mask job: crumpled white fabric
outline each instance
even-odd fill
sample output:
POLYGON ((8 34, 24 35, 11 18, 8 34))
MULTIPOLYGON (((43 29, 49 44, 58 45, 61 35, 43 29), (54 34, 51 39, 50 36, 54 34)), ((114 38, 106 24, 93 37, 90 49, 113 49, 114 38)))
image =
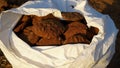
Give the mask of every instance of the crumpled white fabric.
POLYGON ((2 13, 0 16, 0 49, 2 50, 6 57, 9 61, 12 64, 13 68, 105 68, 109 63, 115 51, 115 42, 118 31, 115 26, 113 21, 112 20, 108 15, 104 15, 98 12, 88 5, 87 0, 37 0, 35 1, 29 1, 22 5, 21 7, 2 12, 2 13), (85 18, 89 27, 92 26, 99 28, 99 33, 93 37, 92 42, 89 44, 80 44, 82 43, 76 44, 70 44, 59 46, 42 46, 30 47, 27 43, 23 42, 20 38, 18 38, 12 30, 22 15, 22 14, 29 15, 33 15, 44 16, 50 13, 52 13, 57 17, 61 18, 62 20, 61 11, 72 12, 78 12, 82 14, 85 18))

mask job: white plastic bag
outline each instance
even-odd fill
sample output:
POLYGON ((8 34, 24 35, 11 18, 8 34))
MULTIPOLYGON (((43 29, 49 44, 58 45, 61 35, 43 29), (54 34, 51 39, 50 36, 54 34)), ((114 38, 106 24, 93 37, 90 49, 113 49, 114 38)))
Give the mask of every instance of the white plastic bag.
POLYGON ((0 47, 3 52, 11 64, 12 64, 13 68, 105 68, 108 64, 110 61, 114 53, 115 49, 115 42, 116 36, 118 31, 115 26, 114 23, 108 15, 104 15, 96 11, 88 5, 87 0, 42 0, 38 1, 29 1, 20 7, 19 8, 10 10, 3 12, 2 13, 0 17, 0 47), (33 15, 44 16, 50 13, 52 13, 56 16, 60 18, 62 18, 60 11, 73 12, 78 12, 82 14, 85 18, 88 26, 93 26, 99 28, 99 33, 93 37, 93 38, 90 44, 71 44, 59 46, 51 46, 41 47, 43 46, 35 47, 30 47, 27 43, 23 42, 20 38, 18 38, 12 30, 22 15, 22 14, 29 15, 33 15))

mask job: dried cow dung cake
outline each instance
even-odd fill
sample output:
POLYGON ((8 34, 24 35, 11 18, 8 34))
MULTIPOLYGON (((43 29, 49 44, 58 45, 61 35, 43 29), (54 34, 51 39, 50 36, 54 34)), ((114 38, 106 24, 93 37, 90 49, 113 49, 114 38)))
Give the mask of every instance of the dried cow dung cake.
POLYGON ((19 32, 23 30, 26 26, 30 25, 31 19, 31 17, 27 15, 26 15, 22 16, 22 17, 19 21, 15 28, 14 27, 14 32, 19 32))
POLYGON ((80 13, 76 12, 61 12, 62 16, 64 20, 74 21, 78 21, 84 19, 84 18, 80 13))
POLYGON ((99 31, 99 29, 95 27, 91 26, 89 30, 95 35, 97 35, 99 31))
POLYGON ((46 19, 45 18, 43 20, 42 17, 39 18, 38 16, 37 18, 36 17, 33 18, 33 31, 36 35, 41 36, 41 37, 48 38, 49 40, 50 38, 59 37, 61 34, 64 33, 65 30, 65 27, 62 25, 62 23, 60 23, 60 19, 56 19, 56 18, 49 18, 46 16, 46 19), (36 19, 35 18, 36 18, 36 19))
POLYGON ((82 43, 89 44, 90 42, 86 37, 86 36, 79 34, 75 34, 77 35, 74 35, 68 38, 64 41, 64 44, 69 44, 82 43))
POLYGON ((89 40, 92 40, 93 36, 98 34, 99 30, 98 28, 91 26, 87 31, 87 35, 86 35, 89 40))
POLYGON ((64 40, 60 37, 56 38, 58 37, 54 38, 47 39, 49 38, 43 38, 39 40, 36 44, 36 45, 43 46, 49 46, 53 45, 51 46, 61 45, 63 41, 64 40))
POLYGON ((64 34, 66 38, 68 38, 76 34, 80 34, 78 33, 85 35, 86 35, 87 31, 87 26, 84 24, 80 22, 70 22, 72 23, 68 24, 68 28, 64 34))
POLYGON ((37 41, 41 38, 39 37, 32 32, 32 26, 28 26, 28 28, 27 26, 19 36, 22 40, 26 42, 30 45, 36 45, 37 41))
POLYGON ((60 19, 56 17, 51 14, 49 14, 45 16, 37 16, 35 15, 31 16, 33 21, 32 24, 35 25, 36 25, 36 22, 39 23, 43 21, 48 19, 52 19, 60 21, 60 19))
POLYGON ((51 14, 49 14, 45 16, 28 15, 23 15, 21 19, 18 22, 18 23, 13 30, 20 38, 31 46, 35 46, 33 45, 40 46, 56 46, 64 44, 74 44, 79 43, 90 44, 91 41, 94 35, 97 35, 99 31, 99 29, 95 27, 92 27, 88 28, 88 25, 87 27, 86 22, 84 18, 80 13, 74 12, 62 12, 62 15, 64 20, 62 20, 56 17, 51 14))

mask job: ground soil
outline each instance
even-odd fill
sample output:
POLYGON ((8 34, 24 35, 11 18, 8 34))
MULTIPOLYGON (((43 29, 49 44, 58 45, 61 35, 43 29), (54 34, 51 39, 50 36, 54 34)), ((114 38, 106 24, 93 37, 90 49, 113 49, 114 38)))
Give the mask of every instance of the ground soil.
MULTIPOLYGON (((120 23, 119 25, 120 21, 120 7, 119 9, 120 5, 120 0, 88 0, 91 6, 97 10, 98 11, 104 14, 108 14, 113 20, 114 21, 117 28, 120 29, 120 23)), ((120 31, 117 36, 116 42, 116 46, 115 51, 116 51, 112 59, 107 67, 108 68, 120 68, 120 41, 119 43, 120 37, 120 31)), ((0 68, 11 68, 10 64, 8 64, 8 62, 5 58, 1 59, 3 56, 4 58, 4 56, 0 50, 0 68), (5 63, 6 67, 1 67, 4 66, 5 63), (8 66, 10 67, 7 67, 8 66)), ((13 0, 8 0, 11 1, 13 0)))

